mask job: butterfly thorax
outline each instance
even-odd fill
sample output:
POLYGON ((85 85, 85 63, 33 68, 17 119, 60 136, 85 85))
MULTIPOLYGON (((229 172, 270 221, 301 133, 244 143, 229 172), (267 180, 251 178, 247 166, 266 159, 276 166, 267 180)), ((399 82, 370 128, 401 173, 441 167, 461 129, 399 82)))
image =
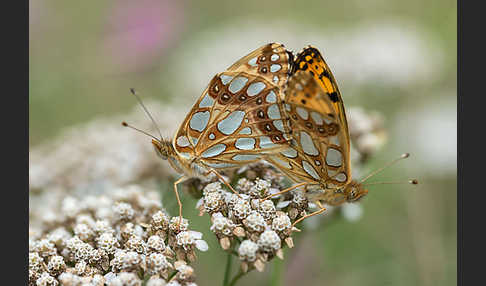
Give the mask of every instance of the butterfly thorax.
POLYGON ((171 141, 165 139, 159 140, 161 141, 152 140, 152 143, 156 152, 162 159, 167 160, 171 166, 177 173, 185 175, 189 177, 200 177, 207 174, 210 171, 198 162, 197 158, 184 158, 178 154, 173 146, 171 141))

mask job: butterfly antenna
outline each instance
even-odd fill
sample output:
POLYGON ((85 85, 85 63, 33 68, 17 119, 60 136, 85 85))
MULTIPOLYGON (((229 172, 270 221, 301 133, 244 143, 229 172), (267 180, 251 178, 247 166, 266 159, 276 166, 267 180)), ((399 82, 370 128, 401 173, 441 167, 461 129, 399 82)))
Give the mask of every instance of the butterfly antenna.
POLYGON ((138 102, 141 106, 145 112, 151 120, 154 126, 158 132, 160 137, 160 139, 159 141, 163 139, 160 129, 151 114, 145 106, 142 101, 138 94, 136 92, 134 88, 130 88, 131 93, 135 96, 138 102))
POLYGON ((122 126, 130 128, 142 133, 158 141, 158 142, 161 140, 152 135, 147 132, 137 128, 130 125, 125 122, 122 122, 122 126))
POLYGON ((386 168, 390 166, 403 159, 405 159, 409 157, 411 155, 408 153, 404 153, 398 158, 386 164, 382 167, 374 171, 368 175, 363 179, 359 182, 362 183, 366 181, 366 180, 382 171, 386 168))
POLYGON ((418 185, 419 183, 417 179, 410 179, 412 180, 404 181, 397 181, 381 182, 377 182, 362 184, 366 186, 372 185, 385 184, 407 184, 418 185))

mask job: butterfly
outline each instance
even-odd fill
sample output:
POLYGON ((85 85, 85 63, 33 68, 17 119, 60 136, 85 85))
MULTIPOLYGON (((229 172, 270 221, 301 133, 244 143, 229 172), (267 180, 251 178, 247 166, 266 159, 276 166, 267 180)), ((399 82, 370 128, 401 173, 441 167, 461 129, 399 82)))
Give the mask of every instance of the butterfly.
POLYGON ((298 53, 291 67, 291 75, 283 91, 285 111, 289 118, 289 127, 292 131, 292 139, 288 144, 288 148, 281 152, 268 156, 266 160, 284 173, 293 181, 299 184, 281 192, 285 192, 296 187, 305 186, 308 195, 319 204, 320 210, 299 219, 294 224, 309 216, 321 213, 326 209, 319 202, 334 206, 347 202, 357 201, 369 192, 361 183, 351 179, 350 150, 350 139, 343 101, 336 81, 329 67, 318 50, 312 46, 308 46, 298 53))
POLYGON ((219 173, 220 170, 239 167, 260 160, 261 156, 283 150, 290 139, 288 126, 285 122, 283 106, 281 100, 282 87, 288 81, 292 60, 292 54, 287 51, 282 44, 270 43, 259 48, 242 58, 232 65, 225 71, 214 76, 183 121, 172 140, 153 137, 152 143, 158 155, 169 163, 182 176, 174 182, 174 189, 179 207, 179 216, 182 217, 182 207, 177 189, 177 185, 193 177, 205 177, 212 172, 234 192, 238 193, 224 179, 219 173))

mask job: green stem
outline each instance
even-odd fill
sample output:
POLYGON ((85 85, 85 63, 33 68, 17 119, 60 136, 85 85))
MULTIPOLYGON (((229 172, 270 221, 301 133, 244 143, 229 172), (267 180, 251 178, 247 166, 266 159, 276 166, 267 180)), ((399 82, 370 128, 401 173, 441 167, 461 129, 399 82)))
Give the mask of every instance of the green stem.
POLYGON ((282 260, 276 258, 274 261, 271 276, 270 278, 271 280, 269 285, 275 286, 279 286, 282 285, 282 275, 284 263, 282 260))
POLYGON ((234 286, 239 279, 240 278, 246 273, 242 271, 240 271, 231 281, 229 285, 230 286, 234 286))
POLYGON ((228 252, 227 257, 226 265, 225 270, 223 284, 223 286, 227 286, 229 281, 229 277, 231 272, 232 260, 232 256, 231 252, 228 252))

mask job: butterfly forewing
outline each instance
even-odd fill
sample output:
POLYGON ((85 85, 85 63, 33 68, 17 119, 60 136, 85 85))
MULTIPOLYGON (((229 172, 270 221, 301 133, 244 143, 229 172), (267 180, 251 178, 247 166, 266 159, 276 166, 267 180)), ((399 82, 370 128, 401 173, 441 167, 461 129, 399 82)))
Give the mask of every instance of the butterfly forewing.
POLYGON ((197 158, 206 165, 215 169, 234 167, 259 160, 262 154, 274 153, 282 150, 289 139, 288 128, 283 117, 285 115, 281 101, 280 89, 264 77, 244 72, 224 72, 215 76, 194 106, 176 134, 173 143, 175 150, 183 157, 197 158))
MULTIPOLYGON (((325 61, 318 49, 309 45, 298 53, 295 60, 292 65, 291 70, 292 75, 298 71, 306 71, 314 77, 322 90, 327 96, 329 100, 323 105, 320 100, 312 101, 305 97, 309 94, 312 98, 313 93, 305 94, 297 98, 290 99, 295 102, 299 102, 307 106, 315 107, 311 105, 319 104, 318 110, 326 111, 326 109, 334 109, 334 112, 344 129, 346 134, 348 133, 348 127, 342 98, 336 81, 332 73, 330 68, 325 61)), ((349 146, 349 135, 347 138, 349 146)))
POLYGON ((317 184, 324 183, 330 188, 334 188, 346 185, 351 180, 349 158, 349 149, 347 129, 339 119, 332 101, 314 76, 308 71, 299 70, 291 77, 285 90, 285 111, 290 118, 289 122, 293 138, 289 146, 285 151, 270 156, 268 161, 275 165, 296 182, 308 182, 317 184), (299 100, 306 98, 305 102, 299 100))
POLYGON ((274 84, 279 87, 283 87, 287 81, 290 73, 291 65, 293 61, 293 56, 291 52, 287 51, 283 45, 278 43, 269 43, 257 49, 239 60, 227 69, 230 71, 240 71, 255 74, 263 77, 274 84))

